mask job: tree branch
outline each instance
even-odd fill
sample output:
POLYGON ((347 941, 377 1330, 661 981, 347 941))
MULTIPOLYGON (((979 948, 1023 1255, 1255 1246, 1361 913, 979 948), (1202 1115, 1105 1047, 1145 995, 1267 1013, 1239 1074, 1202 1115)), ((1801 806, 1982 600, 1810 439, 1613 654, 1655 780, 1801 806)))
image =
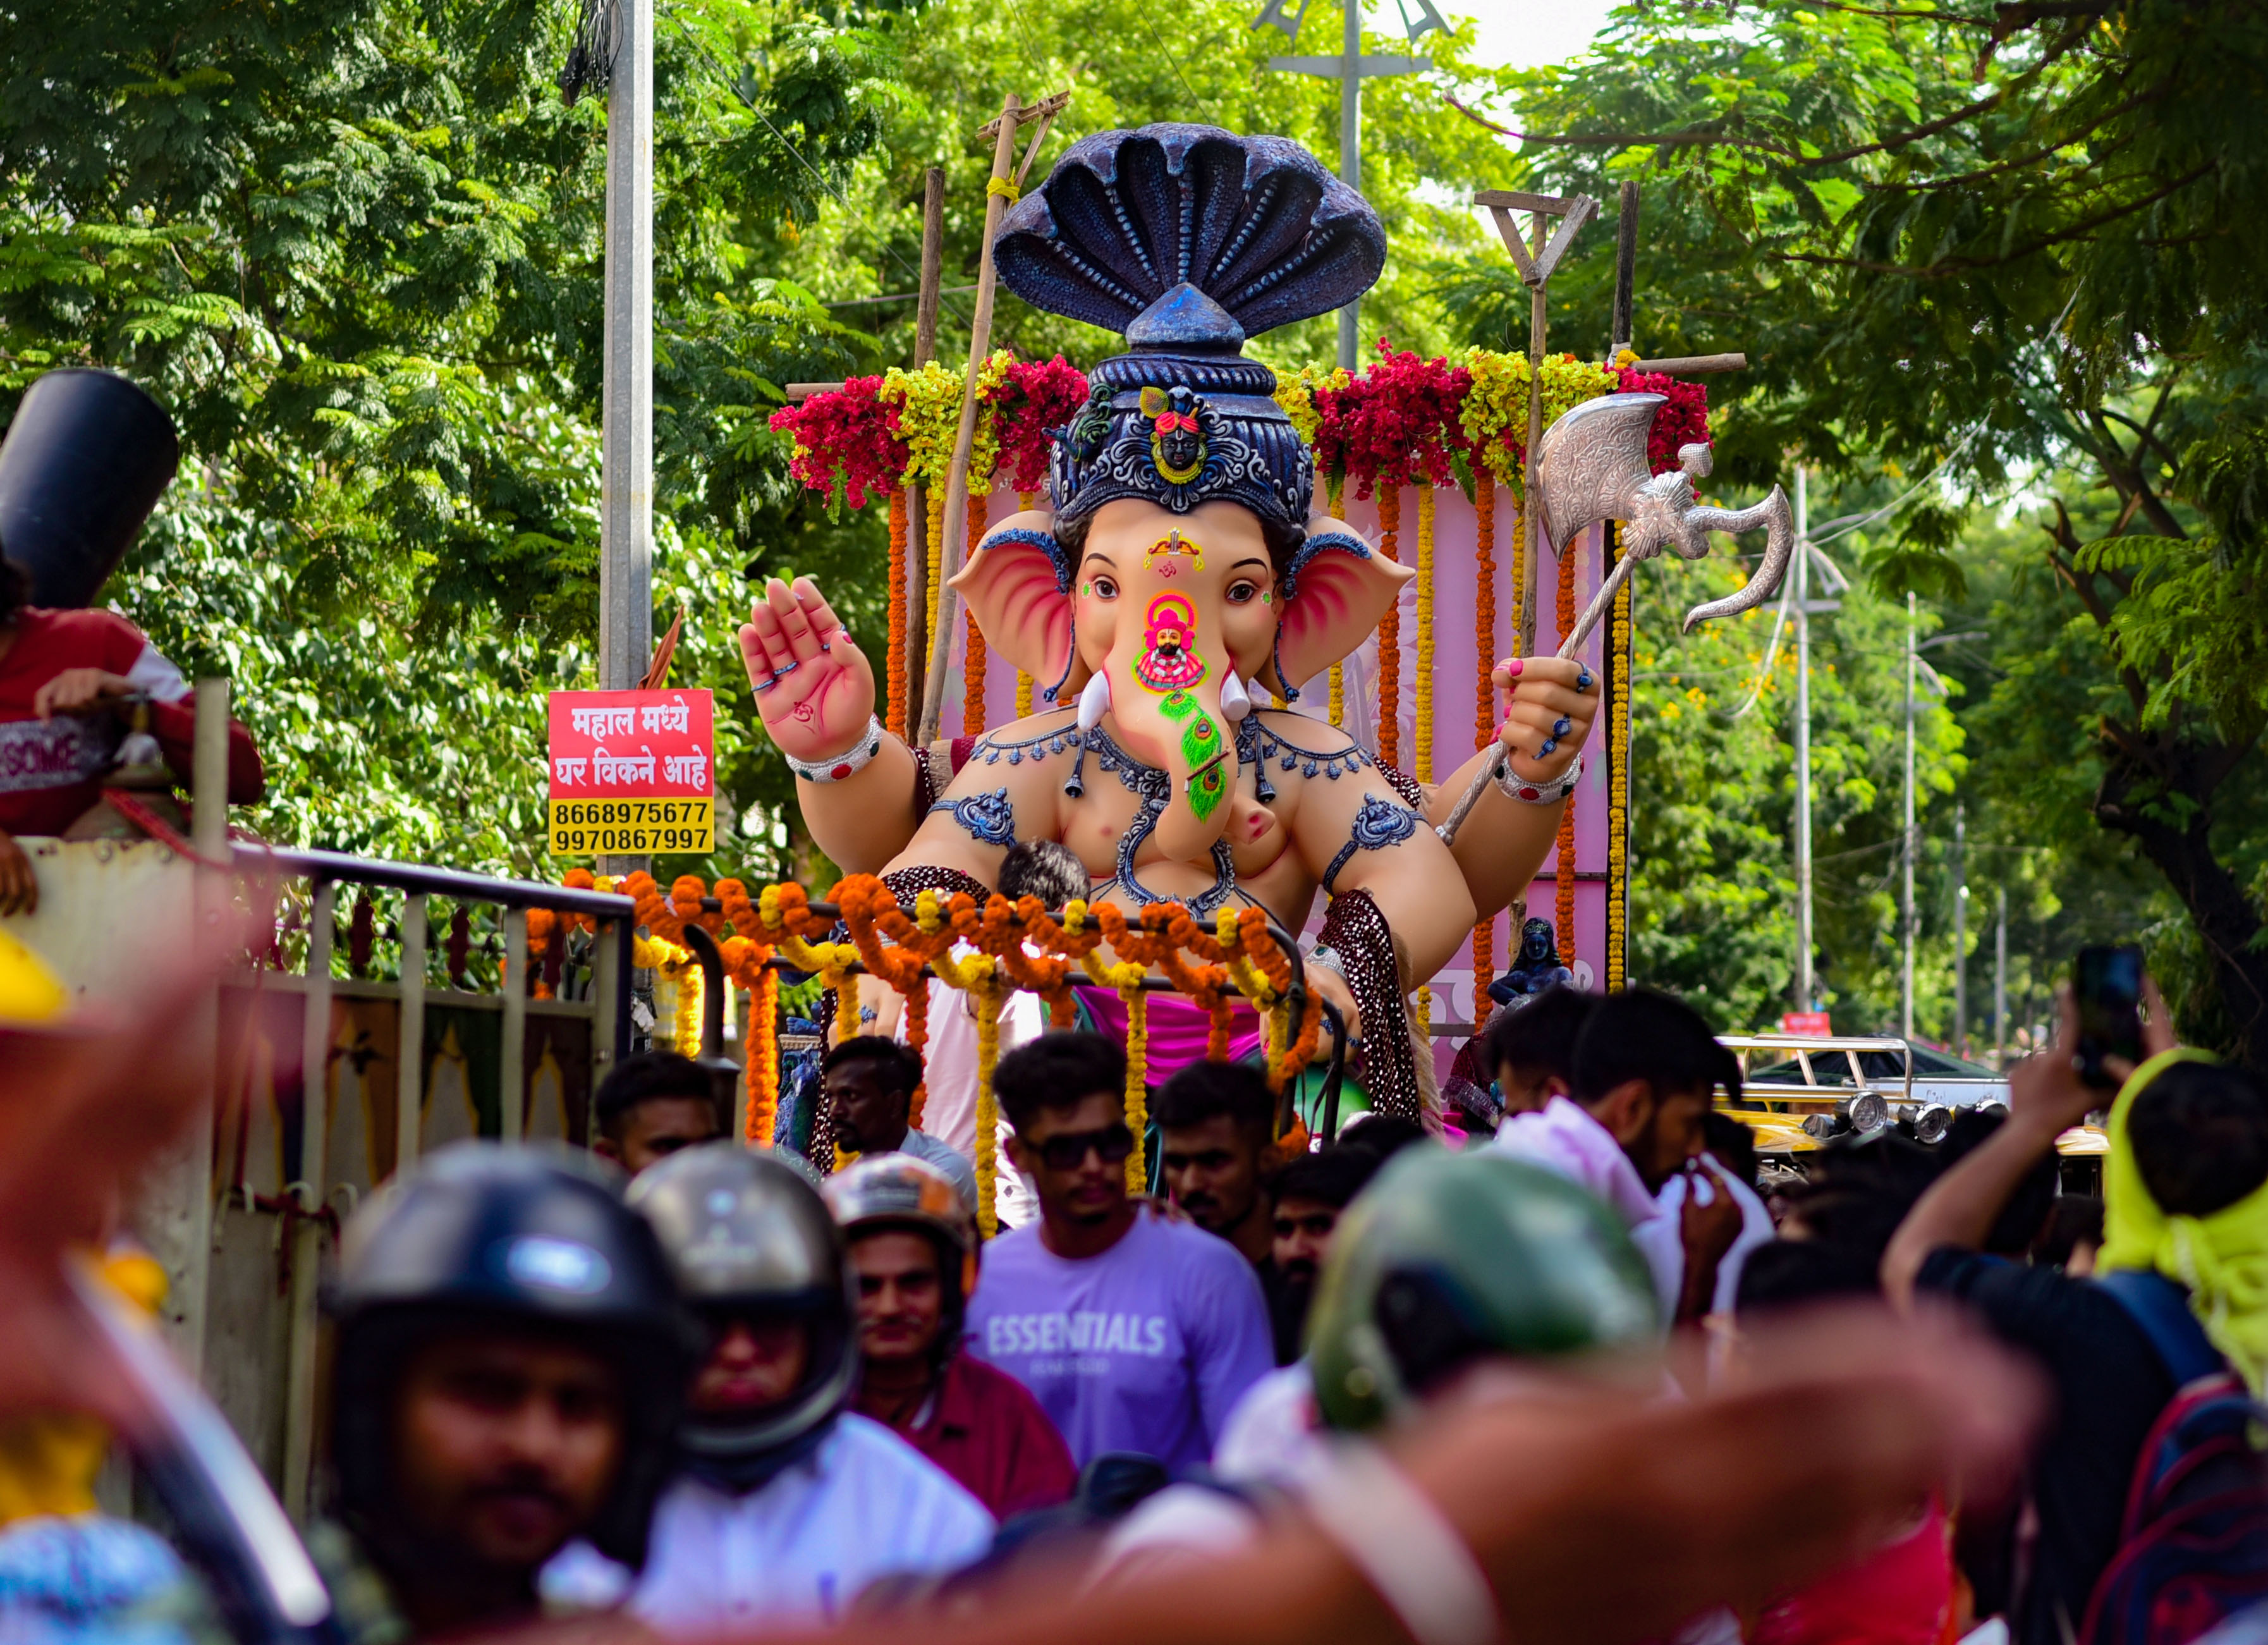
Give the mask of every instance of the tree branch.
POLYGON ((1535 134, 1519 131, 1488 119, 1446 92, 1440 93, 1444 101, 1473 122, 1495 133, 1525 143, 1575 147, 1641 147, 1730 146, 1775 155, 1800 166, 1832 166, 1867 155, 1901 148, 1991 111, 2004 100, 2005 92, 1997 91, 1953 113, 1875 142, 1815 157, 1779 143, 1734 136, 1702 126, 1670 133, 1535 134))
POLYGON ((2153 193, 2087 219, 2064 231, 2040 238, 2014 250, 1989 258, 1955 257, 1922 267, 1819 254, 1784 252, 1766 254, 1778 260, 1919 279, 1945 277, 1976 269, 2006 266, 2060 244, 2086 238, 2093 230, 2148 208, 2219 168, 2219 161, 2209 161, 2153 193))

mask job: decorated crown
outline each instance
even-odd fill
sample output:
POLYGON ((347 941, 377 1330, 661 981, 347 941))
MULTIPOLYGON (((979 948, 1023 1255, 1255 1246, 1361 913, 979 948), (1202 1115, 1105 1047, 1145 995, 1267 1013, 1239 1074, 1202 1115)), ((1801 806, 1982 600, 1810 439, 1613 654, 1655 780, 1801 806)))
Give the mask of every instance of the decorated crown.
POLYGON ((1068 149, 1037 190, 1011 209, 994 240, 998 277, 1035 307, 1123 331, 1131 349, 1094 368, 1089 402, 1057 439, 1049 483, 1058 523, 1073 524, 1116 498, 1142 498, 1183 513, 1211 499, 1238 502, 1268 522, 1303 527, 1312 493, 1312 456, 1274 397, 1275 373, 1241 352, 1248 336, 1341 307, 1373 284, 1385 262, 1386 237, 1374 210, 1299 144, 1280 137, 1242 137, 1213 127, 1172 123, 1094 135, 1068 149))

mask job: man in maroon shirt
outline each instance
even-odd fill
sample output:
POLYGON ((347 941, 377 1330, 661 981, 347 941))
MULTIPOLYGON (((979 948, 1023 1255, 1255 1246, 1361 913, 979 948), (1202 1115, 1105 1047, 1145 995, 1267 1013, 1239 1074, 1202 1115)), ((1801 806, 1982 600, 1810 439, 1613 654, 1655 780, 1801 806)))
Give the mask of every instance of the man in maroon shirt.
POLYGON ((888 1427, 976 1497, 998 1518, 1064 1501, 1076 1484, 1076 1467, 1062 1438, 1032 1393, 1012 1376, 961 1351, 963 1314, 976 1272, 974 1228, 967 1207, 949 1177, 924 1162, 900 1152, 865 1158, 825 1184, 826 1199, 846 1235, 858 1285, 862 1369, 853 1409, 888 1427))
MULTIPOLYGON (((167 764, 184 780, 191 775, 194 732, 193 690, 176 668, 132 623, 108 611, 48 609, 24 604, 27 582, 19 567, 0 559, 0 914, 33 911, 38 888, 31 863, 14 837, 60 835, 101 799, 101 778, 114 765, 123 734, 122 721, 108 711, 132 696, 151 699, 150 728, 167 764)), ((264 783, 260 756, 244 727, 230 722, 227 797, 232 804, 258 800, 264 783)))

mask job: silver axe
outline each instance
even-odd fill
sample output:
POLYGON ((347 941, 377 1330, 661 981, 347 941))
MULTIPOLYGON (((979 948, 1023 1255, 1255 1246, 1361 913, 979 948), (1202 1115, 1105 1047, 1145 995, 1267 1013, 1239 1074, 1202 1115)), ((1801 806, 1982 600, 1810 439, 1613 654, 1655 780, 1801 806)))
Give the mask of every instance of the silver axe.
MULTIPOLYGON (((1531 476, 1547 534, 1555 545, 1566 543, 1591 523, 1622 520, 1622 555, 1555 654, 1563 660, 1575 656, 1638 562, 1656 557, 1666 546, 1689 560, 1707 556, 1711 532, 1739 533, 1762 526, 1768 531, 1764 557, 1742 589, 1727 598, 1696 605, 1684 616, 1683 632, 1699 623, 1754 609, 1776 593, 1795 548, 1793 509, 1778 485, 1762 503, 1741 511, 1699 505, 1692 482, 1710 473, 1710 452, 1705 444, 1681 446, 1679 470, 1653 476, 1646 451, 1654 414, 1667 396, 1648 393, 1616 393, 1583 402, 1557 418, 1542 436, 1531 476)), ((1506 764, 1499 743, 1498 756, 1479 769, 1438 834, 1451 844, 1484 791, 1506 764)))

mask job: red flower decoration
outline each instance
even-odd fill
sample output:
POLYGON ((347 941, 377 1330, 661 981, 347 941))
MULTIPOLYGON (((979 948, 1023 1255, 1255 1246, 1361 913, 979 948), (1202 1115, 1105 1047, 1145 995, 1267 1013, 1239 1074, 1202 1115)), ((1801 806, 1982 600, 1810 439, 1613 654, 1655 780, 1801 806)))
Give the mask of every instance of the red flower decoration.
POLYGON ((1464 445, 1460 424, 1461 404, 1470 386, 1470 371, 1438 358, 1426 362, 1410 351, 1396 352, 1381 338, 1379 362, 1343 389, 1316 389, 1312 398, 1319 417, 1314 446, 1317 461, 1326 473, 1340 473, 1357 483, 1356 498, 1369 498, 1374 487, 1440 486, 1454 483, 1451 451, 1464 445))
POLYGON ((987 393, 998 433, 999 458, 994 475, 1005 474, 1011 489, 1020 493, 1038 491, 1044 483, 1052 451, 1049 429, 1066 426, 1089 396, 1087 377, 1058 355, 1049 360, 1010 364, 998 389, 987 393))
POLYGON ((1681 381, 1667 374, 1642 373, 1631 366, 1620 371, 1619 391, 1659 393, 1667 395, 1668 403, 1658 408, 1649 434, 1648 462, 1653 475, 1669 473, 1679 467, 1677 450, 1685 444, 1710 444, 1706 387, 1699 382, 1681 381))
POLYGON ((772 414, 768 425, 793 438, 797 446, 790 473, 810 488, 828 493, 830 502, 846 500, 852 508, 863 508, 870 493, 885 494, 899 486, 909 459, 908 445, 898 434, 898 410, 880 402, 880 376, 850 379, 841 390, 818 394, 772 414))

